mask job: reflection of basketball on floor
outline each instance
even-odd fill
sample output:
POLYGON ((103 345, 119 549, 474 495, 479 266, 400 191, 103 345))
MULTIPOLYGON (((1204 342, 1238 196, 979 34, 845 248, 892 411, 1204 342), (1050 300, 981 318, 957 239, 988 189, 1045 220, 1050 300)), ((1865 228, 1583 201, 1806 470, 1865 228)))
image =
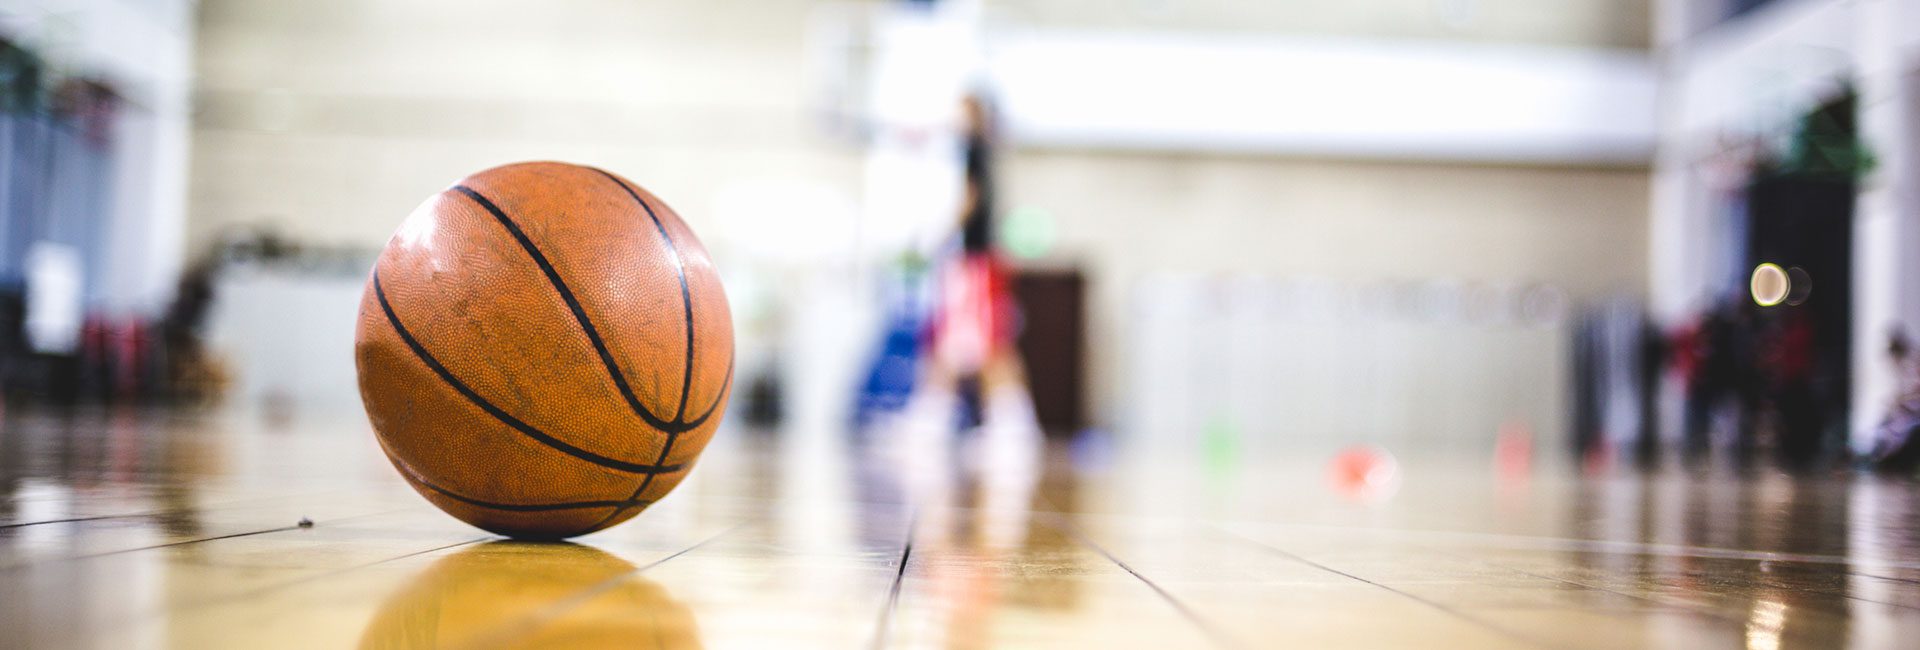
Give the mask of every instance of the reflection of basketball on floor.
POLYGON ((363 298, 356 342, 362 398, 384 450, 409 483, 441 509, 475 526, 516 537, 555 538, 588 533, 628 519, 678 485, 718 425, 731 384, 732 321, 717 273, 700 242, 676 214, 656 197, 623 178, 592 168, 558 163, 522 163, 479 172, 423 203, 399 228, 376 263, 363 298))
POLYGON ((436 562, 383 604, 361 635, 361 648, 526 647, 596 647, 699 648, 698 628, 691 610, 673 599, 663 587, 634 574, 637 568, 624 560, 591 547, 572 544, 494 542, 471 547, 436 562))

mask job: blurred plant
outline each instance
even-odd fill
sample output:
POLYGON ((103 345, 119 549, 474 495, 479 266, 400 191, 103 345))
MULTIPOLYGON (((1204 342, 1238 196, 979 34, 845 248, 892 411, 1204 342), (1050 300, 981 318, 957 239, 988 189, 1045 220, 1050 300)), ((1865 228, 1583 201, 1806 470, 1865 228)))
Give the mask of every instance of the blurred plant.
POLYGON ((42 60, 33 53, 7 41, 0 40, 0 111, 11 113, 23 113, 41 108, 42 96, 41 80, 44 67, 42 60))
POLYGON ((1761 173, 1856 181, 1872 171, 1877 161, 1866 143, 1859 137, 1857 127, 1857 95, 1850 87, 1838 97, 1809 112, 1801 118, 1789 142, 1786 154, 1772 169, 1761 168, 1761 173))

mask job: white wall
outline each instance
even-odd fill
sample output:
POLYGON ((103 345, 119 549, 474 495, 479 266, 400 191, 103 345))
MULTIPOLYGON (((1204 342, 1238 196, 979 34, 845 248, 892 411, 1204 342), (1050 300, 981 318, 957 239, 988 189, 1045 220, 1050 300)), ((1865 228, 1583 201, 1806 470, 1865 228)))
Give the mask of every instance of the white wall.
POLYGON ((1272 35, 1334 35, 1363 38, 1517 43, 1604 48, 1645 48, 1651 31, 1649 0, 1356 0, 1310 2, 1218 0, 986 0, 991 13, 1010 23, 1048 28, 1096 29, 1122 32, 1144 30, 1272 35))
POLYGON ((1553 46, 1319 37, 1255 37, 1173 32, 1115 32, 1027 29, 996 35, 989 45, 990 72, 1015 138, 1034 146, 1150 149, 1399 159, 1548 164, 1646 164, 1654 146, 1655 70, 1643 51, 1553 46))
POLYGON ((1876 158, 1877 168, 1863 181, 1858 200, 1855 237, 1856 319, 1854 326, 1855 389, 1853 407, 1855 447, 1868 446, 1870 428, 1877 423, 1897 391, 1897 379, 1886 354, 1888 336, 1894 327, 1904 328, 1909 336, 1920 335, 1920 34, 1910 27, 1920 23, 1920 0, 1880 0, 1860 4, 1858 66, 1862 134, 1876 158))
MULTIPOLYGON (((689 219, 727 269, 763 271, 727 279, 737 315, 754 320, 763 296, 807 296, 858 277, 834 265, 853 248, 834 246, 855 234, 865 174, 863 144, 826 135, 806 38, 823 2, 730 0, 693 3, 569 0, 529 5, 505 0, 394 2, 347 0, 263 3, 240 0, 207 0, 202 11, 190 233, 198 247, 234 225, 269 224, 305 241, 374 247, 419 199, 479 167, 526 158, 560 158, 605 165, 655 189, 689 219), (767 232, 793 238, 793 246, 768 248, 767 232)), ((1059 246, 1042 264, 1082 264, 1091 277, 1095 416, 1109 426, 1125 418, 1129 293, 1145 278, 1165 273, 1235 270, 1278 277, 1305 275, 1357 282, 1434 278, 1502 284, 1549 283, 1582 297, 1639 292, 1644 285, 1644 168, 1365 161, 1130 150, 1090 151, 1014 144, 1003 160, 1004 208, 1043 207, 1058 217, 1059 246)), ((1619 10, 1612 2, 1582 2, 1566 17, 1505 0, 1481 4, 1486 22, 1443 23, 1421 2, 1419 34, 1396 27, 1369 35, 1631 47, 1635 31, 1594 15, 1619 10)), ((1167 25, 1193 30, 1279 28, 1277 3, 1179 3, 1167 25), (1265 17, 1274 23, 1226 20, 1234 11, 1265 17)), ((1124 13, 1134 7, 1062 3, 988 3, 998 15, 1069 27, 1099 27, 1102 13, 1124 13)), ((767 316, 767 325, 859 336, 860 328, 818 326, 815 312, 767 316)), ((801 300, 842 313, 864 293, 801 300)), ((1321 26, 1333 33, 1368 19, 1343 8, 1321 26)))
MULTIPOLYGON (((1081 265, 1090 276, 1091 366, 1096 412, 1106 424, 1122 424, 1130 400, 1151 399, 1129 389, 1134 363, 1135 289, 1143 279, 1170 272, 1204 276, 1251 275, 1275 279, 1306 278, 1351 285, 1437 281, 1494 285, 1546 284, 1562 289, 1574 300, 1641 295, 1647 267, 1644 223, 1648 188, 1645 169, 1501 166, 1229 156, 1021 150, 1008 158, 1004 174, 1006 208, 1039 207, 1055 216, 1058 241, 1048 263, 1081 265)), ((1515 362, 1554 364, 1564 355, 1545 352, 1515 362)))
POLYGON ((802 39, 810 2, 725 0, 694 3, 567 0, 530 6, 506 0, 263 2, 210 0, 203 7, 199 70, 200 113, 195 134, 192 241, 199 247, 231 224, 270 224, 304 240, 376 246, 413 205, 461 176, 490 166, 523 159, 557 159, 604 165, 656 191, 700 229, 709 222, 716 196, 735 183, 770 178, 797 179, 851 189, 858 157, 817 137, 805 103, 808 91, 802 39))

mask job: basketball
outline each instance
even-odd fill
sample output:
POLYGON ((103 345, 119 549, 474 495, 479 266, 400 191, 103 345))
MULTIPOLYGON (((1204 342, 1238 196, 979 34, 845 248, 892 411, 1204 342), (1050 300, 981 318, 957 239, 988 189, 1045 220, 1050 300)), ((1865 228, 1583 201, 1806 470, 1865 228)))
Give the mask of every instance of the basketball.
POLYGON ((520 538, 557 539, 593 532, 629 519, 670 492, 687 475, 722 418, 732 381, 733 335, 728 304, 711 259, 693 232, 667 204, 634 183, 596 168, 549 161, 498 166, 467 177, 419 205, 388 241, 373 267, 361 303, 355 340, 360 394, 380 444, 396 469, 415 490, 448 514, 487 531, 520 538))

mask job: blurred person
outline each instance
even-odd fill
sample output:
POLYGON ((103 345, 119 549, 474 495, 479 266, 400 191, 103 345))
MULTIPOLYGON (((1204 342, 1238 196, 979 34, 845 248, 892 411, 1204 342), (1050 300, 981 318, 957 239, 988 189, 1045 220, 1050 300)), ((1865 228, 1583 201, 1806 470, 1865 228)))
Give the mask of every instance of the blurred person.
POLYGON ((24 297, 21 292, 0 290, 0 405, 4 404, 8 389, 18 381, 20 361, 28 355, 24 318, 25 312, 24 297))
POLYGON ((1717 305, 1702 314, 1694 325, 1686 329, 1679 346, 1687 351, 1683 364, 1687 377, 1683 452, 1690 457, 1700 457, 1712 448, 1711 430, 1714 416, 1734 392, 1732 336, 1733 324, 1727 309, 1717 305))
POLYGON ((903 415, 909 444, 917 448, 936 447, 952 433, 962 398, 971 398, 978 409, 980 438, 976 457, 984 466, 1031 469, 1035 462, 1041 433, 1015 342, 1018 316, 1009 284, 1009 271, 994 242, 993 117, 988 103, 976 93, 963 100, 962 145, 966 188, 957 224, 959 251, 937 270, 937 292, 928 357, 903 415))
POLYGON ((866 377, 858 393, 852 416, 855 431, 863 435, 869 432, 871 424, 882 416, 899 412, 912 395, 926 347, 926 335, 929 306, 927 260, 917 252, 911 251, 899 257, 883 271, 881 298, 885 304, 886 318, 881 338, 868 365, 866 377))
POLYGON ((1635 448, 1636 460, 1644 465, 1658 460, 1660 440, 1658 411, 1659 388, 1669 353, 1668 341, 1653 320, 1642 313, 1636 370, 1636 399, 1641 404, 1639 427, 1635 448))
POLYGON ((1760 355, 1761 346, 1758 307, 1749 297, 1736 292, 1729 300, 1730 320, 1725 333, 1725 341, 1718 353, 1724 357, 1723 371, 1726 375, 1725 380, 1731 391, 1730 400, 1722 416, 1727 423, 1725 429, 1730 436, 1736 460, 1749 460, 1759 445, 1757 426, 1758 414, 1769 397, 1768 376, 1763 371, 1760 355))
POLYGON ((1693 341, 1699 355, 1689 392, 1685 446, 1686 456, 1697 458, 1718 446, 1730 446, 1737 456, 1743 458, 1757 447, 1753 433, 1754 413, 1766 387, 1755 363, 1754 319, 1753 304, 1743 293, 1733 293, 1704 316, 1693 341))
POLYGON ((1903 329, 1895 329, 1889 339, 1888 353, 1895 366, 1897 393, 1901 399, 1920 398, 1920 356, 1913 353, 1912 344, 1903 329))
POLYGON ((1896 390, 1892 405, 1875 430, 1869 459, 1876 468, 1885 471, 1910 473, 1920 466, 1920 434, 1920 405, 1920 355, 1914 354, 1911 342, 1903 330, 1896 329, 1890 336, 1887 352, 1896 373, 1896 390))
POLYGON ((1822 410, 1814 386, 1816 360, 1814 346, 1815 334, 1812 322, 1805 311, 1790 309, 1780 312, 1764 333, 1764 344, 1757 350, 1755 358, 1774 421, 1773 440, 1778 459, 1786 465, 1804 466, 1816 460, 1822 449, 1822 410))
POLYGON ((187 267, 177 285, 173 301, 169 304, 160 324, 162 349, 165 366, 165 389, 169 397, 188 403, 205 403, 214 401, 226 387, 225 372, 206 344, 204 334, 214 301, 218 278, 224 267, 218 255, 211 255, 187 267))

